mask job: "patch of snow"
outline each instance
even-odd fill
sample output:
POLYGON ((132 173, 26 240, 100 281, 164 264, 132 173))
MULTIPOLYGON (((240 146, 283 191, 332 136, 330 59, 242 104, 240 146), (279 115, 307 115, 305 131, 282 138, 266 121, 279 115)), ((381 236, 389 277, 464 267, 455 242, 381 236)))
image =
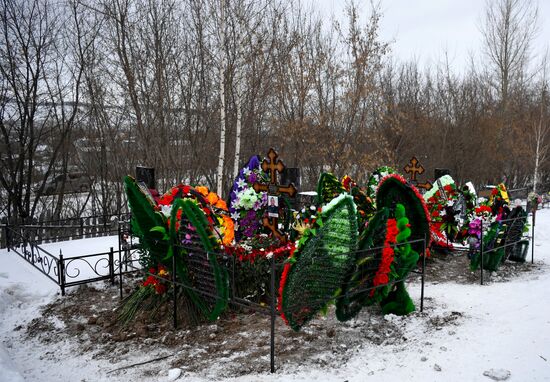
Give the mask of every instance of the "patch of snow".
POLYGON ((23 382, 25 381, 23 377, 17 369, 8 354, 5 348, 0 344, 0 382, 23 382))
POLYGON ((168 370, 168 375, 166 380, 170 382, 177 380, 181 375, 182 374, 182 370, 178 368, 175 368, 168 370))
POLYGON ((502 381, 506 380, 511 376, 511 372, 509 370, 501 369, 491 369, 489 370, 484 372, 483 375, 490 378, 491 379, 497 381, 502 381))

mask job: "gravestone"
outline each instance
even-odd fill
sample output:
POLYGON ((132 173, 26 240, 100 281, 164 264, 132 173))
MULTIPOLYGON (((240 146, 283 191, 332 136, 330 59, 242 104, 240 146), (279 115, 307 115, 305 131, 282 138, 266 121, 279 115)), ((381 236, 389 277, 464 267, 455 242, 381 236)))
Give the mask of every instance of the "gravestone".
POLYGON ((449 169, 443 168, 435 168, 434 171, 434 179, 436 179, 436 180, 444 176, 445 175, 451 175, 451 173, 449 169))
POLYGON ((138 184, 143 182, 147 187, 149 189, 156 189, 155 180, 155 172, 154 168, 148 167, 137 166, 136 169, 136 181, 138 184))

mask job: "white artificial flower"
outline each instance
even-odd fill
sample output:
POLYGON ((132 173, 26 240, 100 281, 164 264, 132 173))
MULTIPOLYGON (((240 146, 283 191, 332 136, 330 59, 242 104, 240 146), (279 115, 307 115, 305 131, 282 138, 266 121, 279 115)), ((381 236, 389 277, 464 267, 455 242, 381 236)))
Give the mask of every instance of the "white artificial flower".
POLYGON ((171 213, 171 205, 163 205, 161 206, 161 210, 160 212, 166 217, 170 217, 171 213))
POLYGON ((246 184, 245 180, 241 178, 237 182, 237 187, 240 189, 244 188, 246 185, 246 184))
POLYGON ((246 176, 250 175, 251 171, 249 168, 244 168, 243 170, 243 174, 246 176))
POLYGON ((231 213, 231 218, 235 221, 239 219, 240 218, 240 214, 238 212, 235 212, 231 213))

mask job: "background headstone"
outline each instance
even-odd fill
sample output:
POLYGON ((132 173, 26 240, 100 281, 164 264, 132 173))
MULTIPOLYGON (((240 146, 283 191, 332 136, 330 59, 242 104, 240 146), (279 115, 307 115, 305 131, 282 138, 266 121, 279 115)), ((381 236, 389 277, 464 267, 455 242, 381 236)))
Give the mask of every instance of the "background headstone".
POLYGON ((443 168, 435 168, 434 173, 434 180, 436 180, 445 175, 451 175, 451 171, 449 169, 443 168))
POLYGON ((137 166, 136 169, 136 182, 138 183, 143 182, 150 189, 156 189, 154 168, 148 167, 137 166))

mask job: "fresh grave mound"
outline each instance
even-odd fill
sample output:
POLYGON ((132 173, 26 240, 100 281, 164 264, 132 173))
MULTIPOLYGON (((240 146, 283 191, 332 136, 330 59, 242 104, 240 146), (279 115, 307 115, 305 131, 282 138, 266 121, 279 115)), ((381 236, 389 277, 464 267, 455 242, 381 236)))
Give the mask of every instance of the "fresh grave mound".
POLYGON ((323 207, 313 227, 305 231, 295 250, 285 265, 280 284, 279 307, 282 318, 289 324, 291 328, 297 331, 323 309, 339 294, 340 288, 354 260, 353 253, 356 249, 357 243, 357 225, 355 205, 351 196, 346 194, 342 194, 323 207))

